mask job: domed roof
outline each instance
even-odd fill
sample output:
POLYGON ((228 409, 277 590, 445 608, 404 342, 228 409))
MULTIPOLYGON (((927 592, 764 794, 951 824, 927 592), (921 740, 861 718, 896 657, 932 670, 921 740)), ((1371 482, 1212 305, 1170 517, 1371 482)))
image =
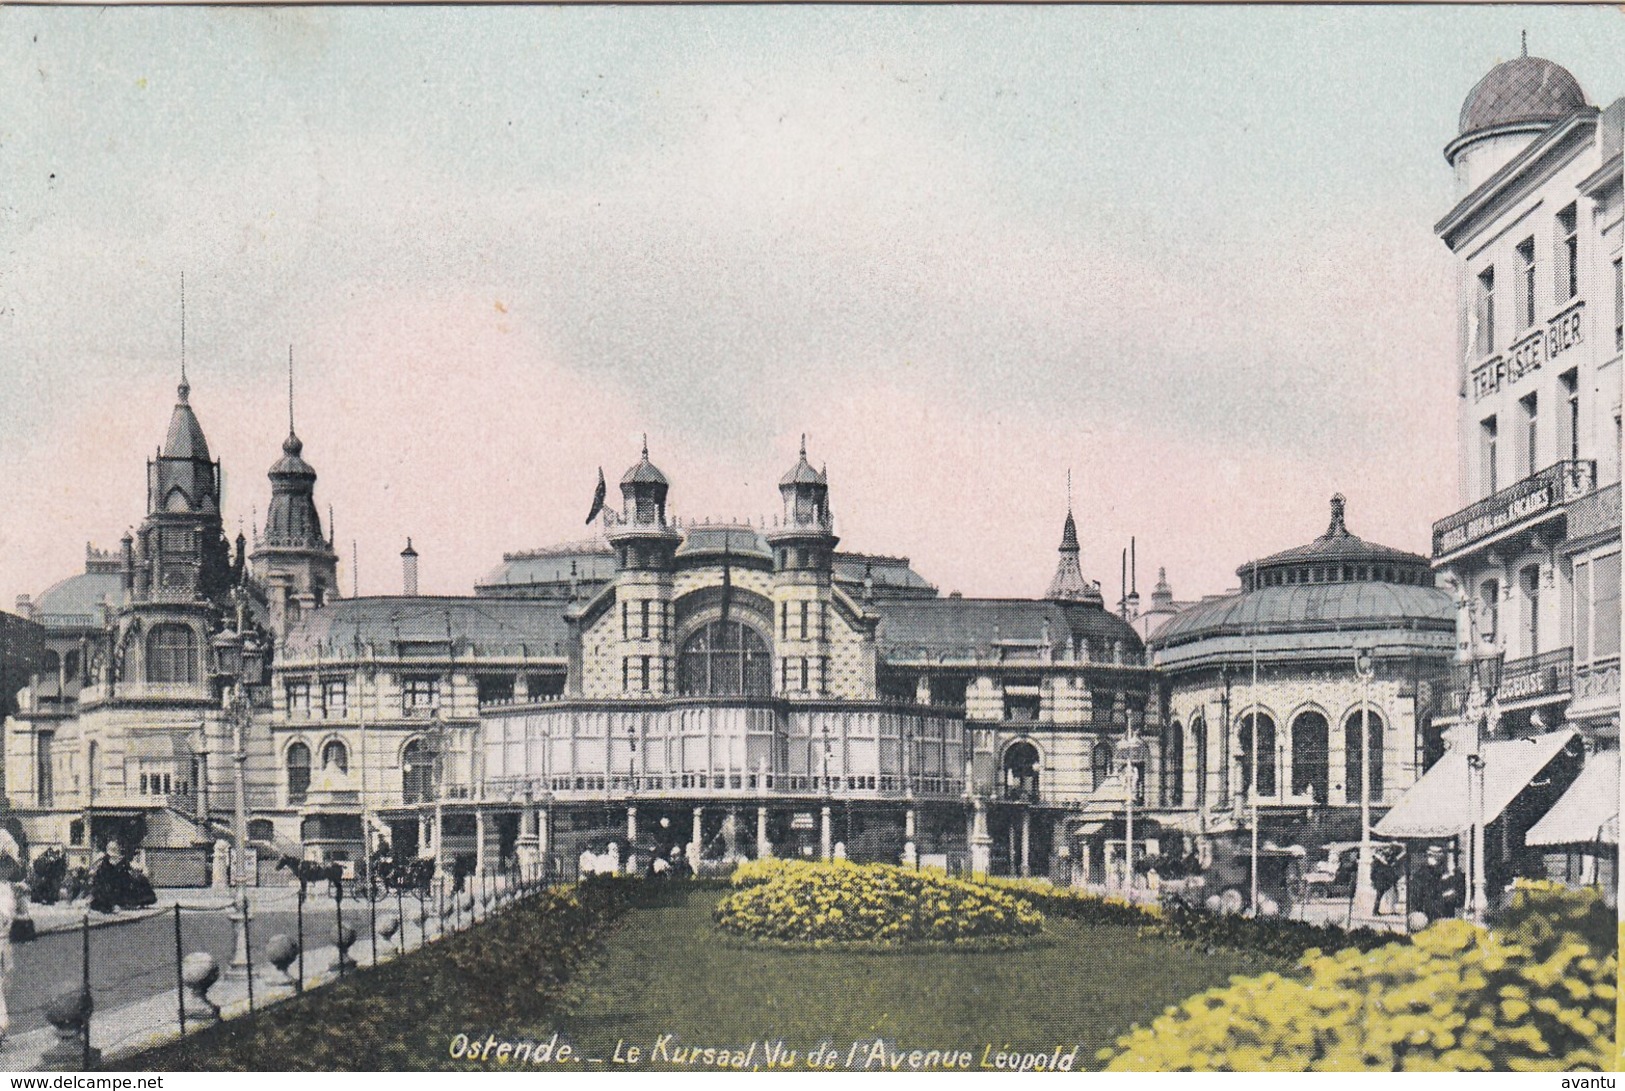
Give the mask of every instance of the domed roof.
POLYGON ((1459 131, 1462 135, 1512 124, 1549 123, 1587 105, 1586 98, 1575 77, 1562 66, 1543 58, 1524 55, 1497 65, 1476 84, 1465 99, 1459 116, 1459 131))
POLYGON ((1350 533, 1345 524, 1345 498, 1340 493, 1331 499, 1331 518, 1326 532, 1309 542, 1242 565, 1236 570, 1247 590, 1281 584, 1326 583, 1371 580, 1408 584, 1429 583, 1429 560, 1421 555, 1366 541, 1350 533))
POLYGON ((280 477, 307 477, 313 478, 317 475, 312 466, 301 457, 303 446, 296 434, 291 431, 281 446, 284 454, 270 469, 268 473, 273 479, 280 477))
POLYGON ((801 445, 798 463, 782 477, 779 484, 781 488, 800 484, 815 485, 827 485, 827 476, 813 467, 807 457, 805 435, 802 435, 801 445))
POLYGON ((669 485, 668 478, 650 462, 646 438, 642 450, 640 461, 626 471, 621 480, 621 485, 634 484, 648 484, 669 485))
POLYGON ((1360 582, 1265 587, 1260 590, 1216 597, 1199 602, 1177 613, 1157 630, 1151 642, 1160 649, 1201 639, 1229 635, 1326 631, 1401 626, 1454 631, 1456 605, 1447 591, 1431 586, 1360 582))

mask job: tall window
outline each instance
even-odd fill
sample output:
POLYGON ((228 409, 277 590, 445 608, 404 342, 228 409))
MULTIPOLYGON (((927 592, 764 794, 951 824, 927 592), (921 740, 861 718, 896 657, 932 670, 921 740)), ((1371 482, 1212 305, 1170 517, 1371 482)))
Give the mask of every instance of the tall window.
POLYGON ((1611 553, 1592 562, 1591 616, 1596 619, 1596 636, 1592 637, 1591 646, 1593 659, 1615 659, 1620 653, 1620 553, 1611 553))
POLYGON ((147 682, 194 684, 197 680, 197 642, 195 632, 187 626, 173 623, 155 625, 147 637, 146 648, 147 657, 146 670, 147 682))
POLYGON ((1329 800, 1329 726, 1325 717, 1318 712, 1308 711, 1300 714, 1293 722, 1291 730, 1292 758, 1291 782, 1292 794, 1296 796, 1310 794, 1316 804, 1326 804, 1329 800))
POLYGON ((1093 789, 1098 790, 1110 775, 1112 770, 1112 748, 1110 743, 1104 740, 1096 741, 1091 752, 1091 762, 1092 784, 1093 789))
POLYGON ((1614 285, 1615 350, 1625 349, 1625 259, 1615 259, 1613 263, 1614 285))
POLYGON ((322 684, 323 705, 325 713, 328 717, 343 718, 347 713, 347 679, 325 679, 322 684))
POLYGON ((286 691, 289 714, 308 716, 311 710, 311 682, 307 679, 297 679, 286 682, 286 691))
POLYGON ((650 604, 649 600, 642 600, 640 603, 640 638, 646 640, 650 637, 650 604))
POLYGON ((1568 460, 1575 461, 1579 460, 1580 413, 1580 401, 1576 371, 1572 370, 1560 376, 1560 384, 1565 398, 1565 452, 1568 460))
POLYGON ((296 742, 288 747, 285 760, 287 777, 288 799, 289 804, 300 804, 306 802, 311 776, 311 753, 309 747, 301 742, 296 742))
POLYGON ((431 801, 433 797, 433 759, 426 745, 421 740, 415 739, 407 744, 402 753, 402 796, 405 805, 431 801))
POLYGON ((1249 714, 1241 719, 1238 735, 1238 744, 1243 792, 1250 791, 1253 781, 1254 742, 1253 737, 1255 719, 1258 732, 1256 751, 1258 771, 1257 782, 1259 795, 1270 796, 1276 794, 1276 730, 1272 719, 1266 715, 1249 714))
POLYGON ((37 805, 41 807, 52 806, 54 801, 53 768, 54 756, 53 752, 54 732, 47 731, 39 733, 36 737, 35 772, 35 788, 37 805))
POLYGON ((1482 271, 1478 276, 1477 295, 1475 319, 1477 325, 1476 352, 1477 356, 1486 356, 1495 350, 1495 283, 1494 268, 1490 267, 1482 271))
POLYGON ((1481 421, 1480 438, 1480 453, 1482 492, 1486 497, 1497 491, 1498 430, 1496 417, 1492 416, 1481 421))
POLYGON ((1191 727, 1192 743, 1195 760, 1195 802, 1199 808, 1205 804, 1207 794, 1208 761, 1207 746, 1207 733, 1204 719, 1198 716, 1192 719, 1191 727))
POLYGON ((1175 719, 1165 730, 1162 742, 1162 774, 1160 784, 1160 801, 1163 806, 1178 807, 1183 805, 1184 737, 1184 727, 1175 719))
POLYGON ((1521 289, 1519 299, 1518 328, 1522 330, 1534 325, 1537 319, 1535 244, 1533 237, 1527 239, 1517 247, 1520 266, 1521 289))
POLYGON ((1483 642, 1493 644, 1497 638, 1499 614, 1500 586, 1498 580, 1488 579, 1480 587, 1480 636, 1483 642))
MULTIPOLYGON (((730 695, 769 696, 771 692, 771 660, 766 643, 760 634, 745 624, 732 620, 711 622, 693 633, 683 642, 679 656, 679 683, 681 693, 692 695, 730 695)), ((805 673, 803 669, 802 682, 805 689, 805 673)))
POLYGON ((1539 467, 1538 456, 1538 408, 1537 395, 1532 393, 1522 398, 1519 403, 1524 417, 1525 442, 1524 458, 1526 475, 1533 475, 1539 467))
POLYGON ((346 774, 348 770, 348 755, 346 746, 342 741, 335 739, 325 743, 322 752, 322 769, 335 768, 339 774, 346 774))
POLYGON ((1557 219, 1558 235, 1557 302, 1562 303, 1574 298, 1578 293, 1578 221, 1576 205, 1572 204, 1558 213, 1557 219))
POLYGON ((1530 656, 1540 654, 1540 629, 1539 625, 1540 603, 1540 569, 1538 565, 1532 565, 1522 570, 1520 577, 1520 583, 1523 596, 1524 646, 1523 655, 1530 656))
POLYGON ((1384 788, 1383 777, 1384 725, 1380 714, 1375 709, 1357 710, 1349 715, 1344 725, 1345 765, 1345 797, 1350 804, 1360 803, 1362 788, 1362 765, 1360 741, 1363 729, 1366 733, 1366 752, 1370 759, 1369 799, 1374 802, 1382 800, 1384 788))

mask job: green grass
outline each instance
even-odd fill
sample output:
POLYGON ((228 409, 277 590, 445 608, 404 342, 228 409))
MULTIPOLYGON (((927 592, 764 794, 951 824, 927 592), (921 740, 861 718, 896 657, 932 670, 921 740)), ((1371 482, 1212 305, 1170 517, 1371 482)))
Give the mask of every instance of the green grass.
POLYGON ((670 1045, 740 1049, 781 1038, 804 1069, 808 1053, 828 1041, 844 1063, 851 1043, 885 1039, 896 1048, 968 1051, 980 1062, 984 1048, 1046 1052, 1077 1048, 1078 1067, 1098 1067, 1094 1053, 1134 1025, 1236 973, 1255 974, 1287 965, 1266 955, 1225 951, 1203 954, 1139 935, 1134 927, 1047 919, 1044 936, 1027 949, 1003 951, 920 950, 901 952, 787 949, 724 935, 711 921, 719 890, 628 885, 571 915, 522 904, 481 927, 261 1013, 256 1021, 236 1020, 115 1064, 130 1070, 503 1070, 502 1065, 452 1057, 454 1037, 541 1042, 557 1033, 593 1064, 508 1066, 531 1072, 612 1070, 617 1044, 640 1049, 647 1066, 664 1034, 670 1045), (640 903, 604 928, 603 922, 629 897, 640 903), (561 952, 592 951, 585 963, 561 952))
POLYGON ((1047 919, 1044 938, 1025 950, 878 952, 788 949, 724 935, 710 922, 716 894, 695 892, 686 905, 634 910, 614 926, 598 964, 582 981, 585 996, 559 1028, 590 1056, 610 1058, 619 1040, 643 1049, 646 1060, 661 1035, 674 1034, 684 1045, 737 1049, 755 1040, 782 1038, 802 1059, 825 1040, 834 1044, 844 1066, 851 1043, 882 1038, 903 1049, 971 1050, 980 1062, 984 1046, 1043 1052, 1078 1046, 1078 1067, 1099 1067, 1094 1053, 1138 1022, 1147 1022, 1164 1009, 1237 974, 1255 974, 1289 965, 1266 955, 1226 951, 1202 955, 1155 938, 1141 939, 1134 927, 1047 919))

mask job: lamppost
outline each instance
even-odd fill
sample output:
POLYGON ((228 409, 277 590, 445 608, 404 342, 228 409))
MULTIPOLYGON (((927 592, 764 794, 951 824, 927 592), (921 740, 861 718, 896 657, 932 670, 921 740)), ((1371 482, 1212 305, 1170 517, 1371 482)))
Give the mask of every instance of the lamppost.
POLYGON ((1354 668, 1361 685, 1361 729, 1359 742, 1361 831, 1356 880, 1356 909, 1361 916, 1370 917, 1375 911, 1375 892, 1372 881, 1373 848, 1371 838, 1370 781, 1370 730, 1369 723, 1370 685, 1375 673, 1374 656, 1370 647, 1362 646, 1355 649, 1354 668))
POLYGON ((1143 746, 1139 734, 1139 722, 1144 712, 1131 707, 1126 709, 1127 727, 1125 735, 1118 748, 1123 760, 1123 782, 1125 786, 1125 838, 1124 893, 1132 898, 1133 891, 1134 853, 1134 811, 1138 786, 1138 762, 1143 746))
POLYGON ((252 716, 249 681, 258 677, 262 650, 252 633, 242 635, 240 670, 231 684, 227 709, 233 728, 234 802, 234 829, 236 872, 236 899, 230 918, 234 927, 234 952, 226 973, 228 977, 246 981, 249 975, 249 957, 248 844, 245 764, 247 760, 246 739, 252 716))
POLYGON ((831 743, 829 726, 827 722, 822 725, 822 741, 823 745, 821 789, 823 800, 820 818, 820 845, 821 859, 826 861, 831 858, 831 809, 830 800, 831 792, 830 775, 831 743))
POLYGON ((1465 911, 1469 919, 1481 922, 1488 908, 1488 890, 1485 854, 1485 761, 1481 747, 1485 736, 1493 737, 1499 718, 1498 693, 1504 650, 1498 643, 1482 644, 1478 637, 1475 606, 1464 592, 1459 603, 1468 614, 1469 640, 1461 655, 1466 659, 1469 672, 1461 725, 1468 730, 1468 779, 1470 880, 1465 911))
POLYGON ((436 876, 442 876, 444 871, 443 835, 444 829, 443 799, 445 792, 445 727, 441 719, 438 705, 431 710, 430 737, 433 743, 432 773, 433 803, 433 855, 436 876))

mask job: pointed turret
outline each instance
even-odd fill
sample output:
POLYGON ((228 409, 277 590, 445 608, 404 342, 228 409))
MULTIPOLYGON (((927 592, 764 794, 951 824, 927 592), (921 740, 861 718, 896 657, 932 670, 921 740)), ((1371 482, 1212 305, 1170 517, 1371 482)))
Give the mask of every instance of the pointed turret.
POLYGON ((292 369, 292 353, 290 347, 289 362, 288 434, 282 445, 282 455, 268 471, 272 492, 263 532, 257 534, 251 559, 256 576, 265 584, 282 586, 285 595, 303 598, 312 606, 321 605, 337 589, 337 554, 330 539, 323 536, 319 512, 313 496, 317 473, 302 457, 303 445, 294 428, 292 369))
POLYGON ((1103 600, 1099 590, 1086 581, 1081 570, 1080 556, 1081 552, 1075 520, 1069 503, 1058 552, 1059 557, 1055 574, 1044 597, 1049 600, 1083 602, 1100 605, 1103 600))
POLYGON ((801 570, 828 572, 832 569, 834 548, 838 541, 833 532, 833 521, 829 506, 827 473, 812 466, 807 456, 806 437, 803 433, 797 462, 781 479, 779 485, 783 507, 780 524, 766 535, 775 552, 775 566, 778 571, 801 570))
POLYGON ((680 535, 667 521, 666 504, 669 491, 669 480, 650 460, 647 439, 645 434, 639 460, 623 474, 620 484, 623 500, 621 519, 612 522, 607 535, 616 550, 620 567, 624 570, 648 570, 670 571, 680 535))

